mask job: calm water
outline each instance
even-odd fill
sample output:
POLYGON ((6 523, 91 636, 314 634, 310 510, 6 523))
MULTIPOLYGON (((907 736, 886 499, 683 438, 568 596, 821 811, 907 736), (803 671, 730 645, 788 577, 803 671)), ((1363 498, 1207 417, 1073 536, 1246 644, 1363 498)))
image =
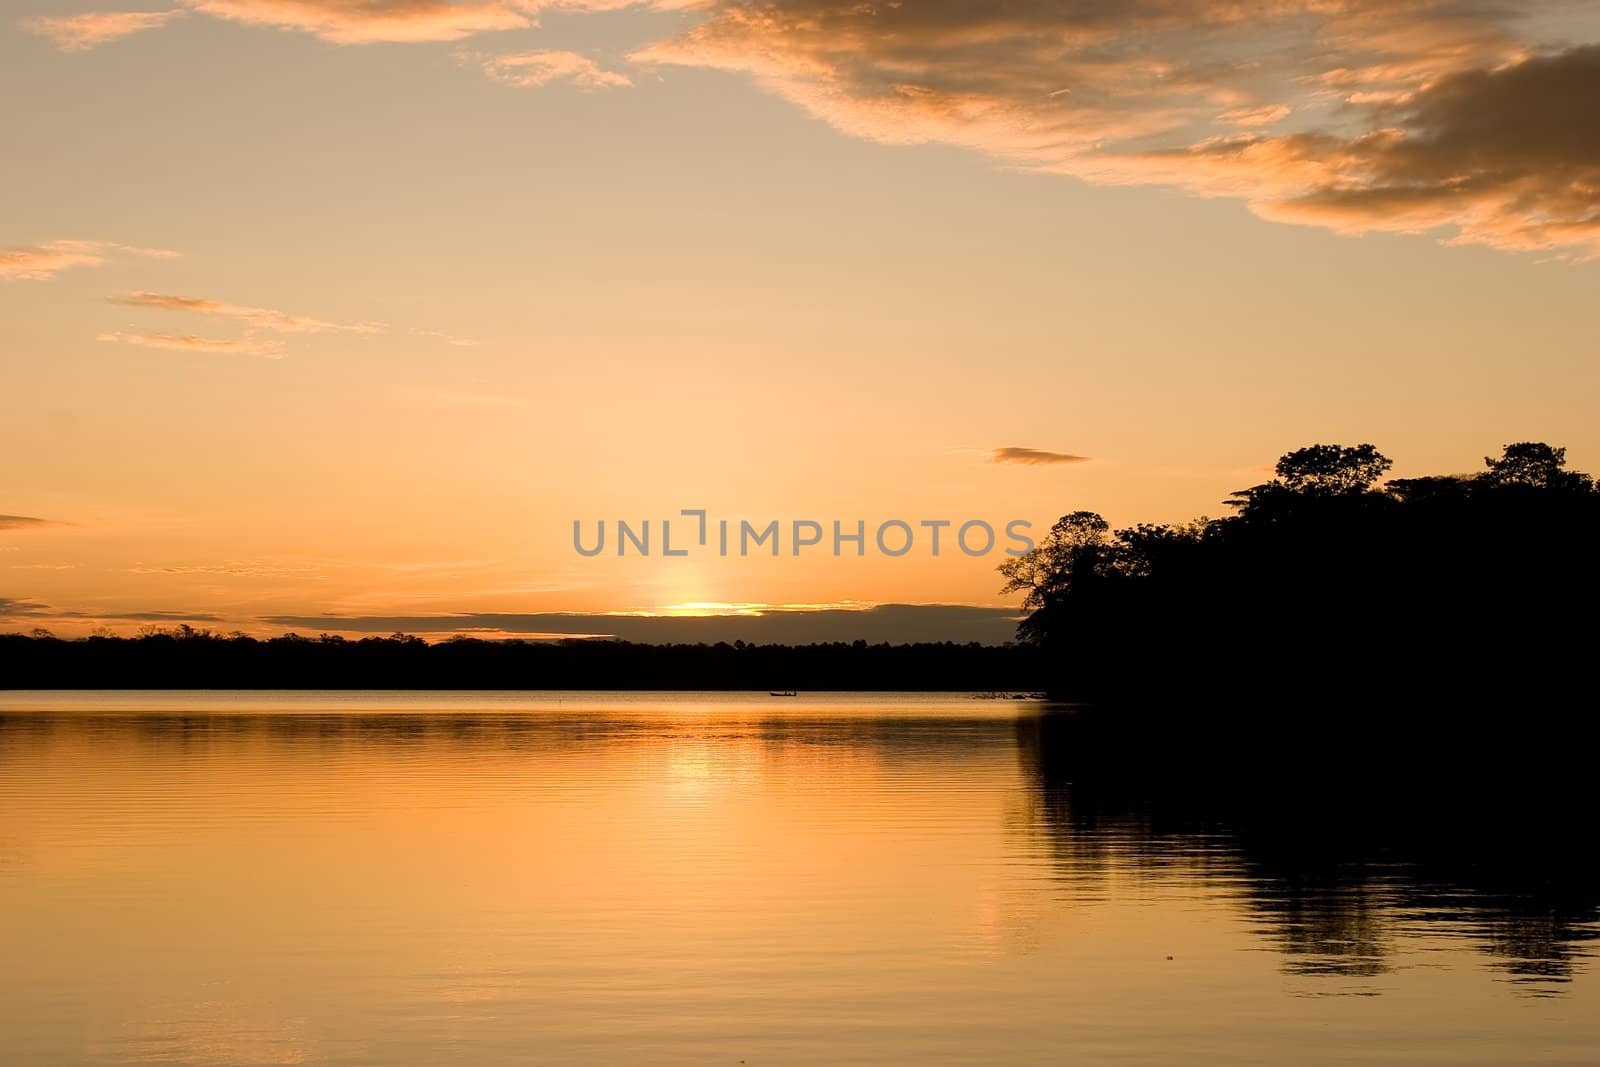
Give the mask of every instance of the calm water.
MULTIPOLYGON (((569 694, 0 694, 0 1061, 8 1066, 118 1063, 439 1065, 681 1063, 1594 1063, 1600 1054, 1596 888, 1585 864, 1551 863, 1548 819, 1512 813, 1510 834, 1468 815, 1438 830, 1439 812, 1368 810, 1333 818, 1278 782, 1253 820, 1203 788, 1097 777, 1064 719, 1031 704, 946 697, 569 694)), ((1556 841, 1553 852, 1589 852, 1587 839, 1556 841)))

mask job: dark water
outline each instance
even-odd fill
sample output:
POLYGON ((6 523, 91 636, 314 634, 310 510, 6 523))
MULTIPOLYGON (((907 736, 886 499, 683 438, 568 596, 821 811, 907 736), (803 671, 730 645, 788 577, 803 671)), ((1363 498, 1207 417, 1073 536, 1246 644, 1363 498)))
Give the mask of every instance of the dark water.
POLYGON ((7 694, 0 695, 0 1059, 12 1065, 122 1064, 977 1063, 1594 1063, 1600 1046, 1600 995, 1594 956, 1600 908, 1586 821, 1568 802, 1510 801, 1490 778, 1443 790, 1382 788, 1362 761, 1314 782, 1286 767, 1258 782, 1196 755, 1187 774, 1101 751, 1065 718, 1030 704, 919 696, 359 694, 7 694))

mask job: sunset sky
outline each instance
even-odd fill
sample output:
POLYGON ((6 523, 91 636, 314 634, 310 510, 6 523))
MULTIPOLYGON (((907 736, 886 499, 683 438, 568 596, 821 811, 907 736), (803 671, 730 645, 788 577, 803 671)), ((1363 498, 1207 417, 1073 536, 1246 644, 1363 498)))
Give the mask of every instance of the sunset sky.
POLYGON ((714 518, 854 520, 1031 520, 1039 533, 1068 510, 1097 509, 1116 525, 1221 514, 1227 493, 1262 480, 1278 454, 1311 441, 1373 442, 1395 460, 1395 475, 1474 470, 1509 440, 1565 444, 1573 467, 1599 469, 1600 3, 1441 0, 1017 2, 363 0, 146 0, 138 7, 14 0, 0 18, 0 374, 0 632, 43 626, 67 635, 185 621, 225 630, 637 633, 605 615, 833 609, 817 636, 967 636, 969 624, 1005 628, 998 555, 833 556, 826 545, 796 558, 583 558, 572 550, 572 521, 661 519, 701 506, 714 518), (883 605, 974 605, 982 611, 851 626, 883 605))

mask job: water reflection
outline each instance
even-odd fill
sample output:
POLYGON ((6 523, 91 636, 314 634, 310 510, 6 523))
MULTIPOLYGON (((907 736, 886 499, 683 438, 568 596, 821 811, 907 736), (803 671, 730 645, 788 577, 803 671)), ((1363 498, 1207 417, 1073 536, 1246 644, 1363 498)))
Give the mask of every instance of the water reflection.
POLYGON ((1236 881, 1262 936, 1283 954, 1283 970, 1295 974, 1370 978, 1391 971, 1398 941, 1407 938, 1462 938, 1487 955, 1504 974, 1540 993, 1559 992, 1600 935, 1600 868, 1588 843, 1595 827, 1595 802, 1576 778, 1563 778, 1556 759, 1486 769, 1467 753, 1405 748, 1329 759, 1311 752, 1287 762, 1249 747, 1228 750, 1191 738, 1176 746, 1151 745, 1088 715, 1058 714, 1019 719, 1016 732, 1023 765, 1039 789, 1041 811, 1061 866, 1072 876, 1129 862, 1150 869, 1178 865, 1215 881, 1236 881))
POLYGON ((1266 762, 1247 748, 1139 743, 1089 717, 948 698, 835 698, 766 703, 729 697, 448 698, 255 696, 0 709, 0 907, 17 920, 0 929, 0 955, 24 962, 0 979, 0 1029, 36 1062, 507 1063, 748 1059, 753 1062, 983 1062, 1000 1046, 1013 1062, 1057 1062, 1068 1045, 1086 1062, 1172 1062, 1202 1043, 1228 1062, 1280 1063, 1311 1039, 1351 1060, 1383 1062, 1401 1038, 1442 1062, 1510 1062, 1533 1041, 1579 1063, 1600 1036, 1587 979, 1600 926, 1600 885, 1588 846, 1593 802, 1553 777, 1417 772, 1416 763, 1369 754, 1266 762))

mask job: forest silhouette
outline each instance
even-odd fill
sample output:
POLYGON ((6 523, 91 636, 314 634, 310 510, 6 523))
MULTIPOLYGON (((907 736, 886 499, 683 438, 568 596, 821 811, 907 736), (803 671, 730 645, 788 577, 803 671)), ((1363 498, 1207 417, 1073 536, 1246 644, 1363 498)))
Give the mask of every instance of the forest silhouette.
POLYGON ((954 691, 1039 690, 1039 650, 1027 646, 942 643, 891 644, 860 641, 793 646, 742 642, 707 644, 650 644, 599 639, 547 641, 461 637, 433 643, 406 634, 349 639, 331 633, 308 638, 294 633, 266 639, 221 634, 180 624, 129 638, 98 636, 66 641, 44 633, 0 636, 0 688, 219 689, 719 690, 768 692, 773 690, 954 691))
POLYGON ((1041 652, 1047 687, 1053 696, 1096 703, 1142 704, 1176 711, 1197 702, 1237 707, 1362 702, 1449 713, 1452 701, 1561 700, 1590 680, 1600 568, 1593 553, 1600 529, 1600 495, 1591 476, 1567 470, 1564 450, 1540 442, 1510 444, 1479 473, 1383 480, 1392 462, 1371 445, 1312 445, 1283 455, 1271 480, 1231 494, 1235 515, 1178 525, 1143 524, 1113 531, 1098 514, 1079 510, 1061 518, 1032 553, 1001 565, 1007 593, 1023 592, 1026 615, 1018 637, 1041 652))

